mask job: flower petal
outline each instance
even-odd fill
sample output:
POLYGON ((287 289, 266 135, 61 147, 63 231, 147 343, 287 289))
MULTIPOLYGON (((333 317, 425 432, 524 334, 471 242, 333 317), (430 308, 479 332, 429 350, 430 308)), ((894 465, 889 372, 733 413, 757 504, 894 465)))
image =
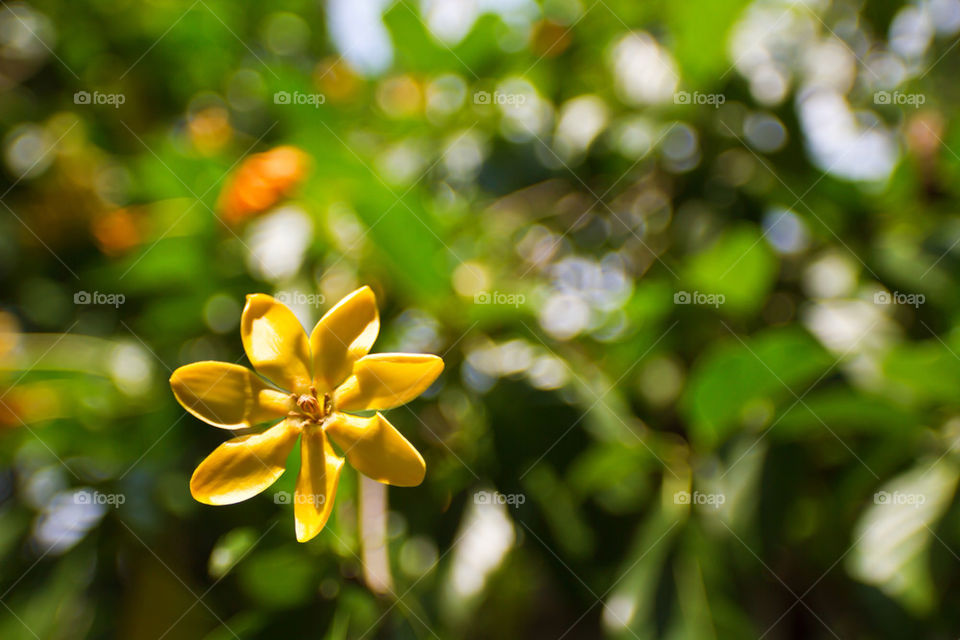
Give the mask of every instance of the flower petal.
POLYGON ((253 372, 239 365, 212 361, 203 361, 180 367, 174 371, 170 379, 171 388, 178 402, 189 412, 198 418, 214 426, 229 429, 245 428, 282 417, 291 409, 289 395, 270 387, 253 372))
POLYGON ((331 391, 350 375, 354 362, 368 353, 377 337, 379 329, 379 319, 375 296, 371 289, 365 286, 346 296, 325 314, 316 325, 310 337, 310 344, 312 352, 314 377, 317 388, 324 391, 331 391))
POLYGON ((326 423, 326 433, 342 449, 350 465, 368 477, 383 483, 399 486, 418 486, 423 480, 426 468, 424 460, 418 451, 379 413, 368 419, 341 413, 334 413, 326 423))
POLYGON ((394 353, 384 353, 365 356, 356 362, 353 374, 335 391, 334 404, 339 411, 381 410, 405 404, 416 397, 429 387, 442 371, 444 367, 442 359, 434 355, 394 353))
POLYGON ((309 344, 302 326, 290 309, 270 296, 263 294, 250 294, 247 298, 241 321, 241 333, 244 347, 250 362, 257 371, 285 390, 306 394, 312 382, 309 368, 309 344))
POLYGON ((237 437, 220 445, 197 467, 190 481, 191 493, 197 501, 212 505, 223 505, 236 503, 253 497, 271 485, 283 474, 287 458, 300 432, 299 422, 291 419, 286 419, 262 433, 237 437))
POLYGON ((294 510, 296 534, 298 542, 306 542, 316 536, 324 527, 332 511, 337 486, 344 459, 336 455, 321 428, 314 426, 310 426, 304 430, 301 442, 301 466, 295 489, 294 510))

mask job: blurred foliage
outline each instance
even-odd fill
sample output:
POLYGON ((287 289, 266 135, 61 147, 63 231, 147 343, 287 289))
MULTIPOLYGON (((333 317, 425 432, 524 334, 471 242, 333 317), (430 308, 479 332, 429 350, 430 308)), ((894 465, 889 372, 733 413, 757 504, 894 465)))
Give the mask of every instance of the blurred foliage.
POLYGON ((480 3, 343 0, 263 3, 51 0, 5 3, 0 12, 0 119, 4 130, 0 214, 0 638, 540 638, 955 638, 960 631, 960 512, 957 505, 960 367, 960 131, 948 116, 957 105, 959 0, 858 2, 553 0, 480 3), (427 459, 427 480, 417 488, 390 489, 386 531, 388 589, 370 589, 355 471, 344 471, 330 525, 308 545, 295 543, 290 506, 274 496, 292 491, 299 459, 269 491, 237 506, 210 508, 192 501, 187 482, 195 465, 224 438, 177 406, 166 382, 174 367, 204 359, 244 362, 237 325, 245 294, 262 290, 288 303, 309 328, 332 302, 363 283, 374 287, 384 324, 375 350, 442 353, 447 371, 425 396, 389 417, 427 459), (268 166, 263 152, 283 146, 301 149, 292 165, 268 166))

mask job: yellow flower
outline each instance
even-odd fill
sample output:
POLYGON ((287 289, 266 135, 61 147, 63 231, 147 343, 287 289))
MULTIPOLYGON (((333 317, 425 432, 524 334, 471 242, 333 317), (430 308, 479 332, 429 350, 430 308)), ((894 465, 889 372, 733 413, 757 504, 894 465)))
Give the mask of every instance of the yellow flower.
POLYGON ((369 286, 349 294, 320 319, 309 338, 290 309, 266 294, 248 294, 240 325, 244 349, 256 373, 240 365, 208 361, 182 366, 169 379, 175 397, 188 412, 214 426, 226 429, 246 429, 272 420, 283 419, 259 433, 232 438, 215 449, 196 469, 190 481, 191 495, 200 502, 212 505, 233 504, 258 495, 282 476, 288 455, 300 437, 301 466, 293 499, 297 541, 306 542, 321 532, 331 512, 343 459, 331 445, 331 439, 356 470, 380 482, 400 486, 417 486, 425 476, 425 463, 421 455, 379 412, 371 417, 354 416, 351 412, 383 410, 405 404, 425 391, 443 370, 443 360, 433 355, 386 353, 367 355, 379 332, 379 319, 375 297, 369 286))

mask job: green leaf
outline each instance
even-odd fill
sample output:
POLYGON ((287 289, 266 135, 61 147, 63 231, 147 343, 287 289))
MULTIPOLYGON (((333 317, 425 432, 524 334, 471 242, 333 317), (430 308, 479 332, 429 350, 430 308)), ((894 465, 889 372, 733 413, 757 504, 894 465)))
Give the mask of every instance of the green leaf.
POLYGON ((208 572, 213 578, 218 580, 227 574, 244 556, 253 546, 259 537, 255 529, 251 527, 242 527, 230 531, 219 539, 211 552, 208 562, 208 572))
POLYGON ((725 73, 731 66, 727 53, 728 32, 747 4, 747 0, 729 0, 722 2, 711 0, 686 0, 679 2, 665 2, 667 20, 672 37, 671 50, 680 65, 684 76, 690 79, 694 86, 709 86, 723 80, 725 73))
POLYGON ((657 638, 657 594, 668 557, 673 545, 673 538, 684 528, 670 514, 657 507, 646 519, 616 574, 621 577, 604 601, 603 617, 612 637, 625 640, 629 638, 657 638))
POLYGON ((682 278, 693 290, 701 294, 724 296, 718 308, 732 315, 743 315, 750 314, 760 309, 764 303, 776 277, 777 261, 758 230, 752 226, 740 226, 727 232, 708 249, 692 258, 682 278))
POLYGON ((291 548, 282 548, 261 552, 256 552, 240 564, 238 571, 240 582, 245 592, 262 607, 279 609, 292 607, 302 604, 309 598, 314 586, 316 571, 312 564, 303 562, 303 556, 298 550, 291 548))
POLYGON ((891 349, 883 364, 884 374, 890 390, 894 395, 914 404, 926 405, 947 402, 955 404, 960 394, 960 359, 939 341, 931 341, 905 344, 891 349))
POLYGON ((830 367, 832 360, 823 348, 809 334, 797 329, 773 329, 753 336, 740 339, 733 337, 711 348, 694 365, 688 386, 682 400, 682 411, 688 421, 692 439, 702 444, 712 446, 725 439, 745 422, 745 412, 761 403, 776 403, 795 400, 795 396, 802 396, 807 386, 830 367))
POLYGON ((812 392, 803 398, 803 402, 794 404, 778 417, 774 434, 778 437, 802 437, 823 422, 838 433, 855 432, 891 435, 907 433, 921 435, 919 427, 923 420, 921 416, 892 402, 887 398, 864 394, 842 387, 812 392))
POLYGON ((937 598, 927 559, 929 548, 935 536, 932 528, 945 512, 955 491, 960 471, 951 459, 941 459, 936 461, 924 460, 912 469, 890 480, 873 497, 873 501, 864 512, 853 534, 854 547, 847 564, 850 573, 859 580, 877 587, 918 616, 927 614, 936 606, 937 598))
POLYGON ((541 510, 553 534, 553 538, 567 554, 575 558, 582 558, 591 552, 595 544, 593 532, 588 525, 571 491, 552 471, 544 462, 532 469, 523 482, 525 487, 541 510))
POLYGON ((653 488, 649 476, 650 468, 660 469, 660 463, 642 446, 629 447, 619 442, 614 443, 599 443, 589 448, 575 460, 569 472, 567 484, 581 496, 587 495, 592 496, 609 511, 615 513, 626 513, 636 509, 653 488))

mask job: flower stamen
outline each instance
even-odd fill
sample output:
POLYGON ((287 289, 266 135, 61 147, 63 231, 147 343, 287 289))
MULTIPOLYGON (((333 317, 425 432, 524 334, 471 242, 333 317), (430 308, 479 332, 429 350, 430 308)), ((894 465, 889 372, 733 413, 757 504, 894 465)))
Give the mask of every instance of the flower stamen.
POLYGON ((312 417, 318 417, 321 407, 319 401, 315 396, 306 394, 299 396, 296 402, 299 409, 304 413, 312 417))
POLYGON ((333 403, 331 394, 325 392, 322 397, 318 397, 315 388, 311 386, 309 394, 301 394, 291 393, 290 397, 291 401, 295 404, 298 411, 293 411, 288 415, 292 417, 304 417, 308 422, 315 423, 322 423, 327 417, 333 413, 333 403))

